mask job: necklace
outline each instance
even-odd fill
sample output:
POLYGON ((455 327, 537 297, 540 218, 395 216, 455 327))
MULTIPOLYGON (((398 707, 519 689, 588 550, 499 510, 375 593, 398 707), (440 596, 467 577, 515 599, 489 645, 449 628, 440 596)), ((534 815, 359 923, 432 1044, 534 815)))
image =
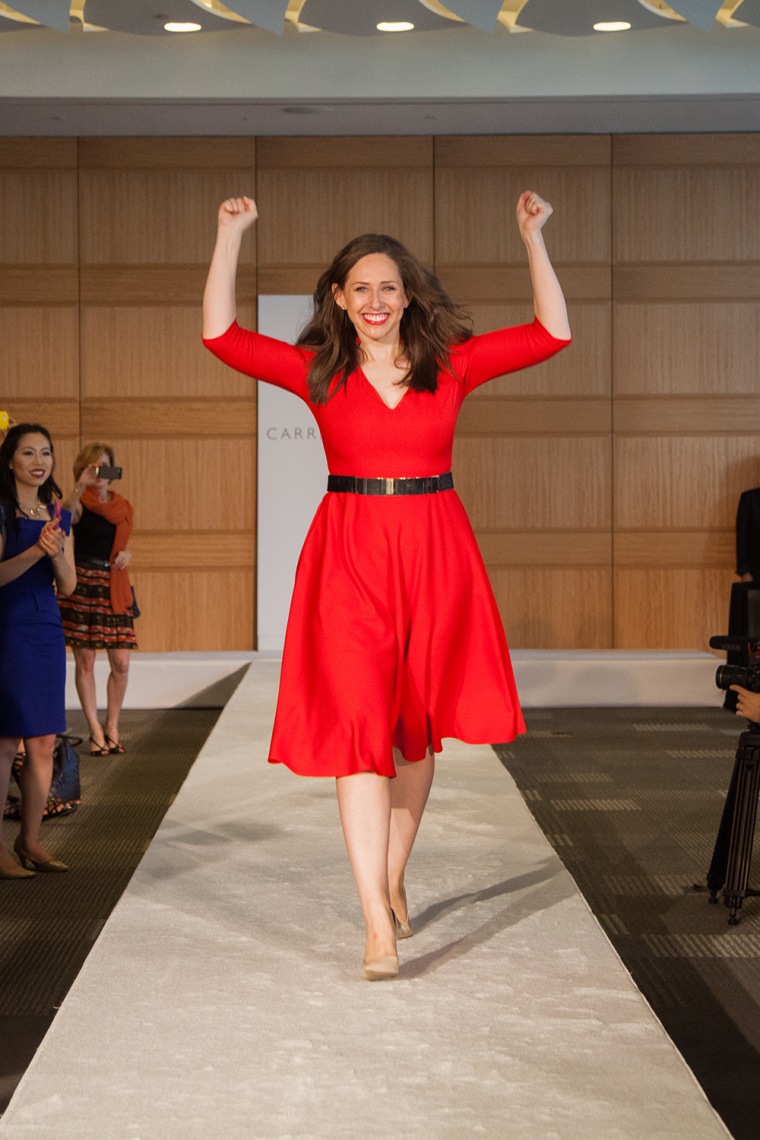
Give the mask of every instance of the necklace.
POLYGON ((46 508, 45 504, 39 503, 34 507, 26 509, 19 504, 19 509, 24 517, 30 520, 39 519, 46 508))

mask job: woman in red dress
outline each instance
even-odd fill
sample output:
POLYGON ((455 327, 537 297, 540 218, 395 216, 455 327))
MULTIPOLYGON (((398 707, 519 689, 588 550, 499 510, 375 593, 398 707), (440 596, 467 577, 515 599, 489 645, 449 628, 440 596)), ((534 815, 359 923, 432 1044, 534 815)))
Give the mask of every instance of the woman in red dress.
POLYGON ((307 535, 298 565, 284 648, 280 688, 269 759, 303 775, 335 777, 342 826, 367 928, 363 976, 372 981, 398 974, 397 939, 412 935, 403 877, 433 779, 434 755, 446 735, 475 744, 509 740, 524 730, 505 636, 483 562, 450 473, 455 421, 465 396, 484 381, 547 359, 570 341, 564 298, 544 245, 542 229, 553 208, 533 192, 524 192, 517 203, 517 223, 528 254, 536 316, 532 323, 473 337, 465 317, 432 274, 398 242, 383 235, 362 235, 342 249, 316 285, 313 317, 294 346, 240 328, 236 323, 235 281, 241 238, 257 217, 255 203, 247 197, 227 199, 219 208, 217 240, 204 297, 204 344, 222 360, 246 374, 291 390, 307 402, 319 426, 330 473, 328 489, 307 535))

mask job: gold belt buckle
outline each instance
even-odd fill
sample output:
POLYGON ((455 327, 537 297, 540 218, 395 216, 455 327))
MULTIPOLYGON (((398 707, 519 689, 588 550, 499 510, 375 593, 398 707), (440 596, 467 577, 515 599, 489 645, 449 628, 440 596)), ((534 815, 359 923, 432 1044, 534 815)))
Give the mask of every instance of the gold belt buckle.
POLYGON ((394 478, 385 478, 385 491, 386 495, 393 495, 395 492, 394 488, 395 480, 394 478))

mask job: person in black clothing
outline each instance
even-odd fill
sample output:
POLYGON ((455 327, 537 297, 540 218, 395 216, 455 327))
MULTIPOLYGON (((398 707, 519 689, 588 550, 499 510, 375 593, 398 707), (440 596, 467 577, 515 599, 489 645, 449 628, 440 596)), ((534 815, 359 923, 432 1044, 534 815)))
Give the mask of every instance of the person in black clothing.
POLYGON ((115 466, 113 449, 107 444, 91 443, 81 450, 74 462, 75 487, 65 503, 72 513, 78 582, 75 593, 61 602, 61 614, 67 643, 72 649, 75 660, 75 681, 81 705, 89 726, 92 755, 122 754, 125 750, 119 738, 119 718, 127 686, 131 651, 137 648, 134 627, 134 599, 126 569, 131 557, 128 546, 133 523, 133 508, 123 497, 112 490, 109 480, 99 477, 100 466, 115 466), (107 712, 104 726, 99 723, 94 670, 96 655, 98 649, 107 651, 110 669, 107 685, 107 712))
POLYGON ((741 493, 736 519, 736 572, 742 582, 756 581, 760 585, 760 487, 741 493))

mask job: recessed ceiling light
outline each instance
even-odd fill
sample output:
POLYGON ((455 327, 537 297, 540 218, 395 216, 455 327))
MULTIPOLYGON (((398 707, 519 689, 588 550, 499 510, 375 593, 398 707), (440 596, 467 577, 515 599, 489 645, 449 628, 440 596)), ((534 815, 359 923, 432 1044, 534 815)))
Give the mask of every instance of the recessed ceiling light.
POLYGON ((631 23, 624 21, 605 21, 594 23, 593 30, 600 32, 615 32, 629 30, 631 29, 631 23))
POLYGON ((199 31, 201 30, 201 25, 193 22, 168 22, 164 24, 164 29, 169 32, 180 33, 187 33, 199 31))
POLYGON ((414 30, 415 25, 407 21, 400 21, 394 22, 387 21, 376 24, 377 30, 384 32, 404 32, 414 30))

